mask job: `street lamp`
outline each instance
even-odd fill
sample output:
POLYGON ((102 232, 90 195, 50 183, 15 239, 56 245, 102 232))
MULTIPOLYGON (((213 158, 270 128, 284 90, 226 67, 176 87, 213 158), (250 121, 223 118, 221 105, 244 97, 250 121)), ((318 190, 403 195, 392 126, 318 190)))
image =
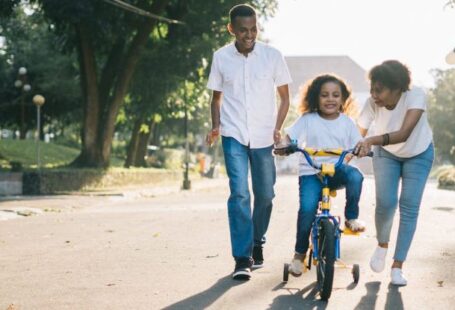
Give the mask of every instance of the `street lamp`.
POLYGON ((454 65, 455 63, 455 49, 452 50, 452 51, 447 54, 446 59, 445 59, 447 64, 449 64, 454 65))
POLYGON ((14 85, 16 88, 20 89, 21 93, 21 118, 20 135, 20 139, 25 139, 26 132, 25 121, 25 92, 29 92, 31 90, 31 86, 27 81, 27 69, 24 67, 20 67, 18 70, 18 75, 14 85))
POLYGON ((187 102, 187 98, 185 95, 184 110, 184 121, 185 141, 185 167, 183 185, 183 190, 187 190, 191 189, 191 181, 189 178, 189 151, 188 130, 188 111, 187 102))
POLYGON ((36 138, 36 145, 37 161, 37 165, 39 171, 41 165, 40 158, 40 148, 39 144, 40 136, 40 130, 41 126, 40 111, 41 107, 45 102, 45 98, 41 95, 38 94, 33 97, 33 103, 36 105, 37 109, 37 130, 35 138, 36 138))

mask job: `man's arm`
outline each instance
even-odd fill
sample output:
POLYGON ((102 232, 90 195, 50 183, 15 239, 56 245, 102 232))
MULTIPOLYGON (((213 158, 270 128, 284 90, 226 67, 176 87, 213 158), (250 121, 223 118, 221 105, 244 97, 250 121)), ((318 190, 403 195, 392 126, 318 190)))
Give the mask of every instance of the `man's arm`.
POLYGON ((211 131, 207 134, 206 138, 206 142, 208 145, 212 145, 218 138, 220 133, 220 112, 221 106, 222 92, 218 91, 213 91, 212 93, 211 104, 211 109, 212 127, 211 131))
POLYGON ((287 84, 277 87, 278 92, 280 99, 280 106, 279 106, 277 118, 273 136, 275 144, 278 144, 281 140, 281 129, 288 112, 290 104, 289 93, 289 88, 287 84))

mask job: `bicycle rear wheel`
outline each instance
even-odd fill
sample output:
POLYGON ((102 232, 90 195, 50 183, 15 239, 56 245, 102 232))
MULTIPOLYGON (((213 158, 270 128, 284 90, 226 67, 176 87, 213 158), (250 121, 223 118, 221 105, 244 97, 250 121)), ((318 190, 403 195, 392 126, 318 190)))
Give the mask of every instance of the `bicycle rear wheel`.
POLYGON ((331 296, 334 274, 335 252, 335 228, 333 223, 328 219, 322 219, 319 224, 319 229, 318 244, 319 248, 317 268, 317 275, 318 289, 322 300, 328 300, 331 296))

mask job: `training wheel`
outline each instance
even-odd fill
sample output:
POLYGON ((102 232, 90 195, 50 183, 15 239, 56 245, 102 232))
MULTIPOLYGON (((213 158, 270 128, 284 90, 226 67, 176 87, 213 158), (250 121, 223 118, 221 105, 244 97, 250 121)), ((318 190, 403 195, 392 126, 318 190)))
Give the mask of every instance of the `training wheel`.
POLYGON ((284 264, 283 273, 283 282, 287 282, 289 278, 289 270, 290 264, 286 263, 284 264))
POLYGON ((359 282, 360 272, 360 268, 358 264, 354 264, 352 268, 352 272, 353 278, 354 283, 357 284, 359 282))

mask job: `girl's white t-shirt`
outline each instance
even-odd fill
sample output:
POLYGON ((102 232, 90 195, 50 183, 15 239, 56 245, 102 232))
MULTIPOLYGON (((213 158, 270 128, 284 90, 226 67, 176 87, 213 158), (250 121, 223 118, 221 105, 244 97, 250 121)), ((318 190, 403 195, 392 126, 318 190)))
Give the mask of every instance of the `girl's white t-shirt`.
POLYGON ((389 110, 384 107, 378 107, 371 97, 367 100, 362 110, 359 118, 357 122, 360 127, 368 130, 374 120, 374 126, 375 134, 380 135, 393 132, 400 130, 406 114, 408 110, 413 109, 423 110, 424 112, 409 137, 405 142, 383 146, 384 149, 398 157, 409 158, 417 155, 425 151, 433 140, 433 136, 431 128, 428 122, 427 113, 426 111, 427 107, 426 93, 420 88, 416 87, 412 87, 409 91, 403 92, 396 106, 393 110, 389 110))
MULTIPOLYGON (((357 127, 352 119, 344 114, 340 114, 339 117, 333 120, 327 120, 319 116, 316 111, 311 113, 307 113, 298 118, 293 125, 285 129, 288 136, 293 140, 297 140, 300 147, 309 147, 322 149, 331 148, 337 148, 350 149, 354 147, 362 138, 357 127)), ((313 175, 319 172, 309 165, 303 154, 300 154, 299 165, 299 175, 313 175)), ((320 163, 336 163, 339 157, 316 157, 315 160, 320 163)))

